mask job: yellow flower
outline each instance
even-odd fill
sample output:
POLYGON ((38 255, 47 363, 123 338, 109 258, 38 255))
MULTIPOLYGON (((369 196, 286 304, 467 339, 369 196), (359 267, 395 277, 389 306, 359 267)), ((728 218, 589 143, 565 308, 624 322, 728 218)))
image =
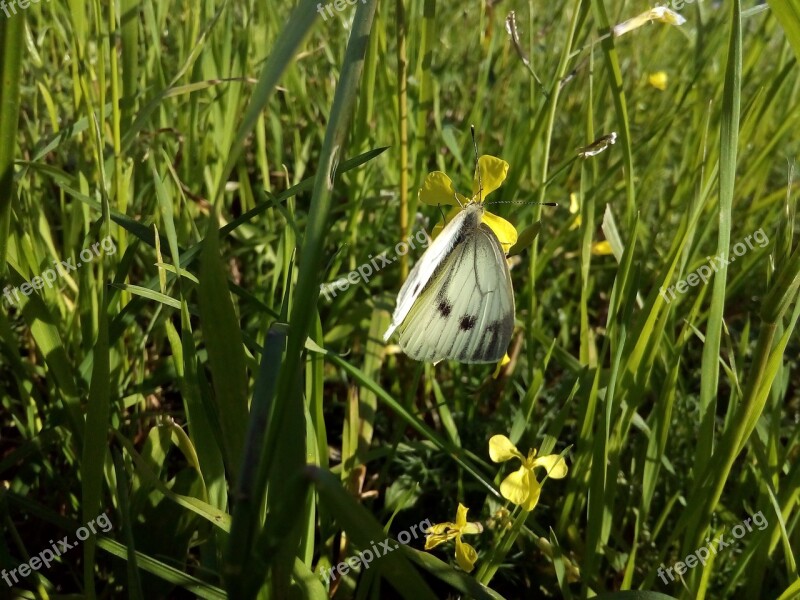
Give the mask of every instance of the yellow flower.
POLYGON ((636 16, 613 27, 613 36, 618 37, 628 32, 638 28, 650 21, 656 21, 675 26, 679 26, 685 23, 686 19, 676 12, 663 6, 658 6, 636 16))
MULTIPOLYGON (((472 186, 472 197, 468 199, 456 191, 450 178, 444 172, 436 171, 428 174, 425 179, 418 195, 420 201, 426 204, 434 206, 442 204, 454 207, 445 218, 448 222, 457 214, 463 205, 476 202, 483 203, 490 193, 500 187, 506 176, 509 166, 507 162, 496 157, 485 155, 479 158, 477 167, 472 186)), ((517 232, 513 225, 504 219, 488 211, 484 211, 482 221, 494 232, 501 244, 505 253, 517 242, 517 232)), ((443 227, 442 223, 434 228, 432 237, 436 237, 443 227)))
MULTIPOLYGON (((570 194, 570 199, 569 212, 572 214, 577 214, 579 211, 578 195, 574 192, 570 194)), ((569 229, 572 230, 579 228, 583 219, 579 213, 569 229)))
POLYGON ((668 74, 664 71, 660 71, 652 73, 648 76, 648 83, 652 86, 659 90, 663 91, 667 88, 668 78, 668 74))
POLYGON ((455 523, 449 522, 434 524, 428 529, 425 546, 425 550, 429 550, 445 542, 455 538, 455 557, 460 568, 466 572, 472 571, 478 558, 477 551, 470 545, 460 540, 463 534, 480 534, 483 530, 482 524, 475 522, 467 522, 467 516, 468 508, 459 503, 455 523))
POLYGON ((496 380, 504 367, 511 362, 511 361, 507 353, 506 353, 501 360, 497 365, 495 370, 492 376, 496 380))
POLYGON ((592 245, 591 254, 601 256, 608 255, 612 255, 613 253, 610 243, 606 240, 602 241, 596 242, 592 245))
POLYGON ((500 492, 503 497, 520 506, 527 511, 532 511, 538 502, 542 484, 537 480, 534 470, 537 466, 544 468, 549 478, 560 479, 567 475, 567 468, 566 461, 558 455, 548 455, 536 458, 536 449, 530 449, 527 457, 522 455, 513 443, 505 435, 494 435, 489 442, 489 452, 492 462, 503 462, 516 458, 522 462, 520 469, 506 477, 500 485, 500 492))

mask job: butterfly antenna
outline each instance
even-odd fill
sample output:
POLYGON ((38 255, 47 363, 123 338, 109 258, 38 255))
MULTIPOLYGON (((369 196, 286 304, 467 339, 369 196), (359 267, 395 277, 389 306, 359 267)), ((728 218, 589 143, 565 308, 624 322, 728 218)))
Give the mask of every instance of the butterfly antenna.
POLYGON ((472 138, 475 157, 475 170, 477 174, 479 185, 479 202, 482 202, 482 184, 481 175, 479 167, 478 154, 477 146, 475 138, 475 129, 474 125, 471 125, 471 134, 472 138))
POLYGON ((557 202, 542 202, 520 201, 493 201, 486 204, 517 204, 540 205, 547 206, 556 207, 560 206, 557 202))

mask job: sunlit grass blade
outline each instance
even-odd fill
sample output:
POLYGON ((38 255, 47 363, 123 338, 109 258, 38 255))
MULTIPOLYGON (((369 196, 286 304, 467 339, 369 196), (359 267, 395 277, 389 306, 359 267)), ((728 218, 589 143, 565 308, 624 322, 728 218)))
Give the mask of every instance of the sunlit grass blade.
POLYGON ((22 71, 23 43, 23 34, 25 26, 24 14, 15 19, 0 19, 0 84, 0 105, 2 109, 0 113, 0 275, 4 276, 7 272, 6 259, 7 255, 13 197, 15 193, 14 176, 14 160, 17 150, 16 142, 20 101, 20 87, 22 71))

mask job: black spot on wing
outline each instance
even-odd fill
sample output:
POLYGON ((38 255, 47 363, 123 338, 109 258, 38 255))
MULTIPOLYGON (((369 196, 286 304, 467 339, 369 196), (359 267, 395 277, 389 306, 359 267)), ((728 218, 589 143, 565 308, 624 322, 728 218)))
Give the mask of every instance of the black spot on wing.
POLYGON ((459 326, 461 331, 468 331, 474 328, 475 324, 476 324, 477 320, 476 316, 468 315, 463 315, 460 320, 459 326))
POLYGON ((513 294, 504 254, 500 244, 493 232, 487 227, 481 226, 480 232, 485 236, 474 238, 477 245, 473 254, 476 283, 475 289, 480 296, 480 309, 469 342, 462 345, 458 352, 458 359, 463 362, 486 363, 499 361, 507 350, 513 333, 514 323, 514 309, 513 294), (482 256, 496 261, 496 267, 503 276, 499 278, 492 276, 486 277, 482 280, 478 275, 479 271, 478 261, 480 252, 487 253, 482 256))
POLYGON ((422 295, 417 302, 432 305, 433 311, 412 310, 401 332, 400 344, 406 354, 418 360, 437 362, 444 359, 455 359, 467 363, 489 363, 498 361, 506 351, 513 332, 513 294, 501 246, 493 232, 481 224, 477 214, 468 214, 450 245, 451 251, 437 266, 427 285, 422 285, 422 295), (503 278, 494 275, 479 277, 479 266, 484 258, 492 258, 498 269, 506 271, 503 278), (448 321, 438 337, 430 336, 430 326, 433 319, 442 324, 444 319, 448 321), (467 277, 471 270, 474 280, 467 277))
POLYGON ((494 321, 485 328, 484 333, 482 340, 482 347, 486 349, 487 352, 491 352, 492 349, 496 342, 498 332, 500 324, 498 321, 494 321))
POLYGON ((510 337, 513 332, 513 325, 510 330, 503 321, 494 321, 486 327, 482 341, 480 353, 482 358, 495 357, 502 356, 505 352, 510 341, 510 337))

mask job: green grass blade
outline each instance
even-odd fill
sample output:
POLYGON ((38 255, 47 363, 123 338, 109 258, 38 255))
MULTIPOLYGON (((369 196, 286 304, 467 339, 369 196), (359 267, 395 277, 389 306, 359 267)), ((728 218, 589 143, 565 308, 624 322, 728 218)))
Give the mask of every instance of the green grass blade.
MULTIPOLYGON (((740 3, 735 2, 733 6, 720 129, 719 202, 718 220, 719 226, 717 249, 717 255, 726 259, 730 256, 733 196, 736 173, 742 81, 742 32, 740 3)), ((727 267, 723 269, 714 276, 710 310, 703 349, 700 405, 702 421, 694 470, 697 475, 703 471, 712 453, 715 436, 715 420, 719 382, 719 352, 727 284, 727 267)))
POLYGON ((227 277, 219 251, 219 237, 216 221, 212 218, 203 246, 198 294, 200 314, 203 325, 203 333, 215 392, 214 399, 223 437, 223 449, 226 467, 234 482, 238 480, 239 463, 242 455, 248 415, 247 382, 244 347, 239 323, 227 285, 227 277))
MULTIPOLYGON (((136 556, 136 563, 141 569, 175 585, 179 586, 205 600, 227 600, 227 596, 223 590, 149 556, 137 551, 136 556)), ((97 547, 112 555, 125 560, 128 556, 126 546, 108 538, 98 538, 97 547)))
POLYGON ((7 271, 6 257, 7 258, 12 202, 15 193, 14 178, 14 158, 17 147, 17 135, 20 104, 20 86, 22 70, 23 42, 23 34, 25 27, 25 13, 14 18, 0 18, 0 276, 4 276, 7 271))
POLYGON ((783 29, 787 39, 793 50, 797 58, 800 59, 800 0, 767 0, 767 3, 783 29))
MULTIPOLYGON (((88 522, 96 516, 102 505, 104 470, 108 456, 108 434, 110 410, 110 352, 108 332, 108 319, 105 308, 106 293, 101 289, 101 307, 97 341, 94 348, 91 380, 87 405, 86 432, 81 458, 82 466, 82 505, 83 521, 88 522)), ((95 545, 95 537, 89 537, 83 547, 87 593, 94 595, 94 578, 93 573, 95 545)))
POLYGON ((233 144, 227 152, 228 158, 216 188, 217 198, 222 192, 225 186, 220 184, 227 180, 241 154, 245 142, 255 126, 260 115, 269 101, 282 74, 291 63, 299 48, 318 16, 314 0, 300 0, 279 37, 272 46, 270 55, 262 69, 250 101, 244 113, 241 124, 233 139, 233 144))

